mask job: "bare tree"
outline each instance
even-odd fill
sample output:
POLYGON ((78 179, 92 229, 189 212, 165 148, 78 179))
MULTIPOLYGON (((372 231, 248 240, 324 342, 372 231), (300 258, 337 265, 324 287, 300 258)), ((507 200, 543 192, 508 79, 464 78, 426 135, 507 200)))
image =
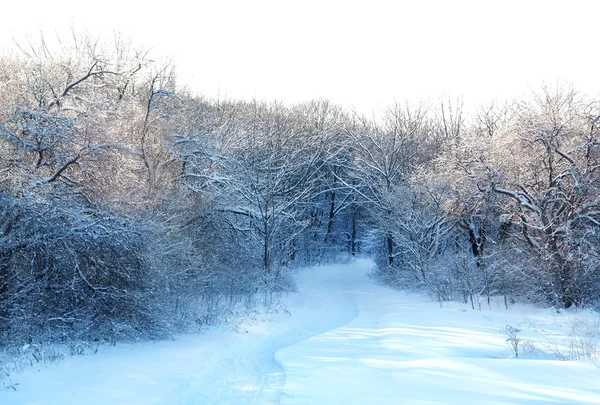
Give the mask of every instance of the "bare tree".
POLYGON ((457 97, 456 101, 449 100, 447 101, 441 100, 438 112, 437 122, 439 127, 438 131, 443 135, 444 139, 451 141, 457 141, 463 134, 465 127, 465 117, 462 97, 457 97))
POLYGON ((59 183, 63 186, 74 186, 89 195, 100 189, 106 176, 98 170, 98 162, 106 163, 116 151, 122 152, 126 149, 121 141, 126 132, 118 122, 123 109, 128 87, 133 90, 134 86, 130 85, 134 78, 148 63, 145 53, 132 51, 116 36, 113 46, 73 33, 73 39, 59 42, 60 48, 58 52, 51 50, 43 36, 37 45, 31 43, 29 47, 21 47, 21 53, 17 57, 0 64, 1 76, 12 77, 1 85, 4 97, 3 120, 0 135, 7 146, 12 148, 12 154, 20 156, 21 163, 8 167, 14 177, 22 177, 20 186, 59 183))
POLYGON ((357 123, 349 131, 354 151, 353 171, 356 180, 352 183, 342 180, 346 186, 353 188, 362 198, 364 202, 373 208, 373 217, 385 230, 385 240, 387 260, 387 264, 391 266, 395 258, 393 232, 387 225, 394 214, 394 209, 389 205, 390 197, 401 184, 405 181, 405 177, 414 166, 419 157, 419 143, 429 131, 428 125, 427 110, 422 107, 413 108, 409 106, 405 107, 397 104, 388 111, 382 124, 378 124, 370 121, 365 118, 357 118, 357 123))
POLYGON ((514 201, 513 220, 520 225, 523 238, 529 249, 543 259, 548 276, 548 294, 566 307, 580 303, 580 276, 591 263, 585 263, 582 256, 595 249, 592 229, 598 225, 600 210, 597 187, 597 167, 596 144, 598 112, 578 97, 574 91, 569 89, 546 89, 535 97, 534 103, 522 105, 517 125, 513 130, 516 146, 522 151, 515 156, 522 159, 520 173, 506 172, 506 179, 501 183, 492 182, 489 187, 495 192, 508 197, 514 201))

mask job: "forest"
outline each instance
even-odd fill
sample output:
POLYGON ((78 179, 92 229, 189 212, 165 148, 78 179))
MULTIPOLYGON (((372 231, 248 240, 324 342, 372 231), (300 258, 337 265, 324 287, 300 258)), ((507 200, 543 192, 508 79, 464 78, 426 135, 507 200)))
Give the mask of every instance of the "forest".
POLYGON ((322 99, 291 105, 276 101, 209 99, 193 93, 177 82, 176 65, 159 61, 119 36, 108 42, 75 35, 53 48, 41 40, 0 57, 0 348, 16 344, 78 341, 107 342, 165 337, 227 320, 236 308, 276 307, 280 295, 295 289, 290 273, 297 267, 369 256, 379 264, 375 276, 381 283, 426 294, 436 300, 465 302, 477 309, 499 296, 507 307, 516 302, 529 302, 558 308, 593 307, 600 301, 600 144, 600 99, 589 98, 567 84, 541 87, 519 99, 488 103, 467 111, 460 97, 418 102, 398 102, 379 115, 367 116, 322 99))

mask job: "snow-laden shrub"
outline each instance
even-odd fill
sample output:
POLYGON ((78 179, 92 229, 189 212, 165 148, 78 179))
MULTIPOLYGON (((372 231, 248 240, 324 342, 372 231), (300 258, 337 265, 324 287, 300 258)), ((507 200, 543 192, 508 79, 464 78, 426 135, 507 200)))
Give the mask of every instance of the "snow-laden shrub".
POLYGON ((1 194, 0 202, 0 344, 11 342, 39 342, 77 339, 102 341, 155 335, 161 328, 156 322, 155 316, 157 309, 151 306, 157 301, 152 298, 155 279, 148 264, 144 230, 138 227, 133 221, 66 200, 53 201, 29 198, 15 198, 7 194, 1 194))
POLYGON ((158 278, 159 294, 155 300, 160 303, 160 321, 174 332, 196 331, 207 325, 229 322, 246 312, 260 309, 267 310, 277 304, 282 294, 296 289, 288 267, 277 263, 268 272, 263 268, 261 255, 257 253, 252 240, 231 227, 229 222, 216 207, 182 192, 175 197, 167 199, 152 212, 144 221, 152 227, 152 238, 148 242, 150 264, 158 278))

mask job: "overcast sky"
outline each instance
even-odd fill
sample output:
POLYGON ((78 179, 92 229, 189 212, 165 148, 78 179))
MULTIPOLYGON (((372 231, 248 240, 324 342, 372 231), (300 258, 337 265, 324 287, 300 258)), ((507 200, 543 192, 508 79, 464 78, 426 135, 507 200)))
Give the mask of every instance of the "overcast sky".
POLYGON ((171 55, 180 74, 180 82, 200 93, 210 96, 278 99, 289 102, 323 98, 366 112, 379 109, 395 100, 412 100, 462 95, 468 104, 525 93, 543 83, 569 82, 590 95, 600 95, 599 1, 374 1, 304 0, 300 1, 188 0, 140 1, 118 0, 89 1, 73 0, 31 1, 2 4, 3 19, 0 29, 0 41, 10 47, 13 37, 22 42, 25 36, 67 31, 71 25, 87 28, 94 35, 106 35, 117 29, 140 45, 152 47, 157 58, 171 55))

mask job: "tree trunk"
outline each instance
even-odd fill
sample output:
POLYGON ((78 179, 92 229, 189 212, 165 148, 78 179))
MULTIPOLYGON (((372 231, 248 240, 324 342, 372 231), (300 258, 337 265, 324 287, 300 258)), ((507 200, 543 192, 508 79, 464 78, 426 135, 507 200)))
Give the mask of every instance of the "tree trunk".
POLYGON ((352 218, 351 242, 351 253, 354 257, 356 254, 357 247, 356 240, 357 231, 356 226, 356 213, 353 213, 352 218))
POLYGON ((388 266, 392 265, 394 260, 393 251, 393 244, 394 246, 393 237, 391 231, 388 231, 386 235, 387 252, 388 256, 388 266))
POLYGON ((264 242, 263 258, 263 262, 264 270, 268 273, 270 270, 270 258, 268 242, 268 238, 266 236, 264 242))
POLYGON ((333 233, 334 224, 335 206, 335 191, 331 191, 330 194, 331 197, 329 214, 328 219, 327 229, 326 236, 327 234, 326 239, 333 233))
POLYGON ((330 204, 330 208, 329 212, 326 239, 333 233, 334 224, 335 208, 335 197, 336 199, 335 189, 337 186, 337 176, 335 176, 336 172, 335 168, 334 171, 333 189, 330 193, 331 199, 330 204))

